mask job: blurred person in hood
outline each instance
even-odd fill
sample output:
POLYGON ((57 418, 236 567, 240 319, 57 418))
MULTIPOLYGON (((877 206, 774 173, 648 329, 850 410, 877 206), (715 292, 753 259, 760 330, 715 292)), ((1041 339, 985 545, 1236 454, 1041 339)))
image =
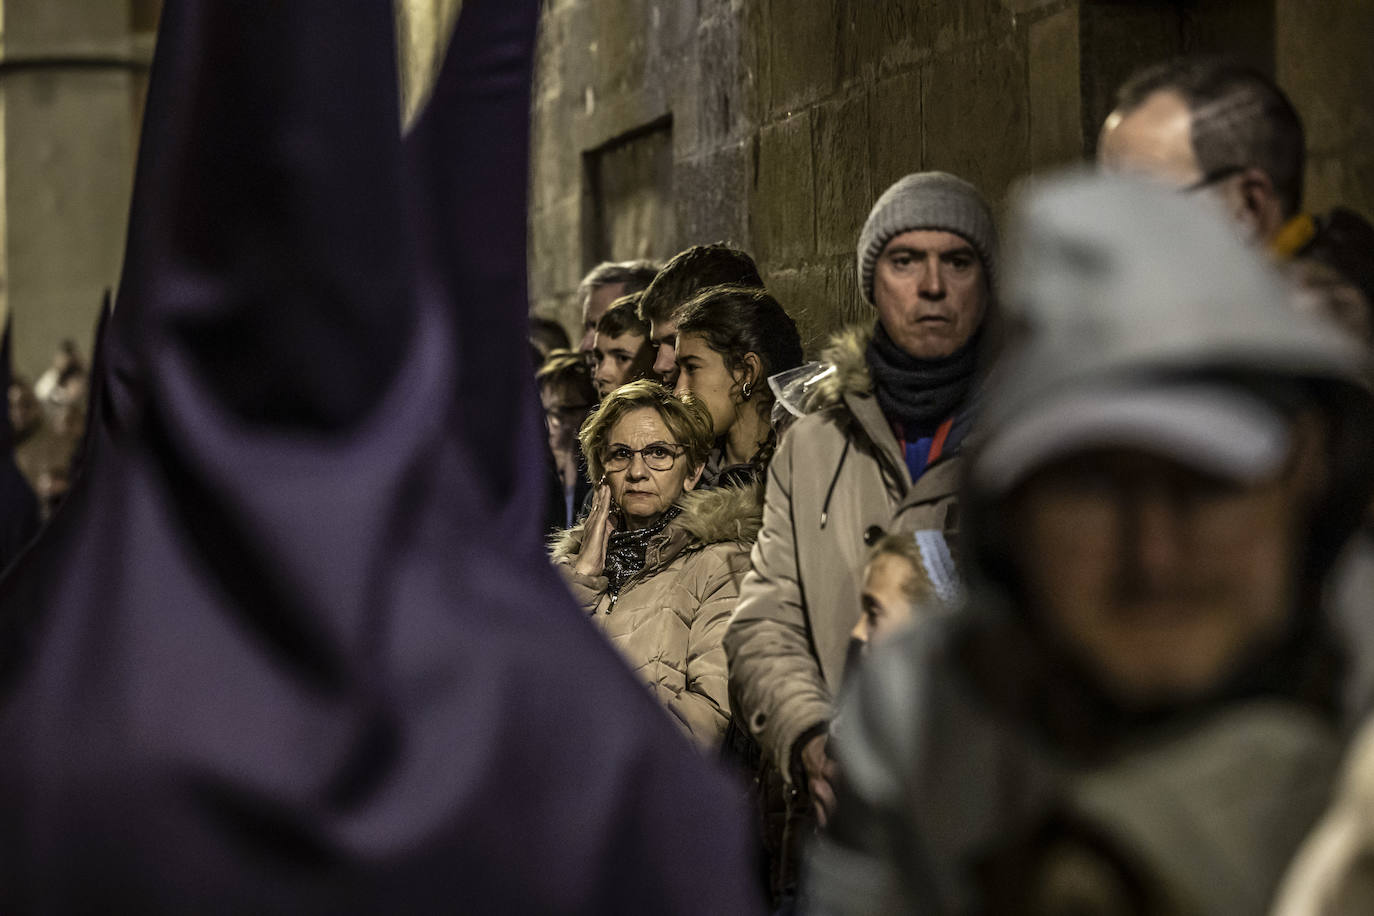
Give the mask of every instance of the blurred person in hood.
POLYGON ((815 913, 957 912, 1238 914, 1263 912, 1290 857, 1325 802, 1349 717, 1342 693, 1346 655, 1321 607, 1321 583, 1371 495, 1365 459, 1374 416, 1360 349, 1328 326, 1289 308, 1281 278, 1214 213, 1181 196, 1123 178, 1073 176, 1045 183, 1018 211, 1007 294, 1008 351, 988 386, 982 439, 970 456, 963 508, 969 594, 964 608, 899 634, 862 668, 843 709, 838 809, 813 858, 804 910, 815 913))

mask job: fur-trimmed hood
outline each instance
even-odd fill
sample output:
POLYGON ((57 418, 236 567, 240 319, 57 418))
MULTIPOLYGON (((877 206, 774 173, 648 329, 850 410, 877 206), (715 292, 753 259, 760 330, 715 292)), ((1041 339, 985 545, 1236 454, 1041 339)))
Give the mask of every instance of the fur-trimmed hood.
MULTIPOLYGON (((682 540, 681 548, 673 553, 720 543, 752 544, 762 527, 763 488, 759 482, 746 486, 731 486, 716 489, 689 491, 676 503, 683 512, 665 528, 664 541, 682 540)), ((579 553, 583 544, 584 522, 580 522, 572 528, 554 535, 550 544, 550 554, 554 561, 571 559, 579 553)))
POLYGON ((835 334, 822 354, 826 375, 818 379, 805 405, 805 413, 828 408, 839 404, 846 394, 862 394, 872 391, 872 381, 866 358, 866 351, 874 333, 873 326, 851 325, 835 334))

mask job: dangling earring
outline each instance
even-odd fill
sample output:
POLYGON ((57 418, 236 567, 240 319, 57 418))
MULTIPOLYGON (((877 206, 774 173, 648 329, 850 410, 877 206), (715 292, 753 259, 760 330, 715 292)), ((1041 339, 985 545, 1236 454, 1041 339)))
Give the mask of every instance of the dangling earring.
POLYGON ((752 392, 752 383, 745 383, 742 390, 742 397, 746 402, 750 399, 752 392))

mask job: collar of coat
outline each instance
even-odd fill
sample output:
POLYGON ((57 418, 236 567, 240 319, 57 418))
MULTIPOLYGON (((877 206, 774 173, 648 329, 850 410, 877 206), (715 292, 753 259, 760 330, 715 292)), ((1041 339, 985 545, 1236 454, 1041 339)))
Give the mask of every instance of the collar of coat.
POLYGON ((847 395, 870 395, 874 389, 866 358, 866 350, 874 332, 873 326, 854 325, 845 328, 832 337, 821 358, 824 362, 834 368, 833 372, 818 381, 805 406, 807 412, 819 411, 840 404, 847 395))
MULTIPOLYGON (((677 502, 683 511, 650 546, 650 566, 668 562, 684 551, 719 543, 733 542, 748 545, 754 541, 762 525, 763 492, 760 483, 747 486, 729 486, 717 489, 689 491, 677 502)), ((581 551, 585 523, 580 522, 572 528, 553 536, 550 551, 554 561, 571 559, 581 551)))
MULTIPOLYGON (((806 414, 840 407, 874 447, 898 486, 904 490, 912 485, 904 457, 891 426, 881 409, 873 392, 873 384, 865 353, 874 333, 874 325, 852 325, 835 334, 822 354, 823 361, 834 369, 817 381, 802 407, 806 414)), ((957 487, 957 475, 942 477, 939 482, 929 474, 923 476, 923 496, 936 492, 935 488, 943 487, 951 489, 957 487)), ((955 424, 957 435, 952 435, 954 445, 946 450, 948 458, 957 455, 972 414, 965 413, 955 424)), ((838 475, 841 469, 836 468, 833 474, 838 475)))
POLYGON ((832 337, 822 356, 823 361, 834 370, 819 380, 804 407, 805 412, 812 413, 842 406, 890 466, 895 479, 910 482, 904 460, 891 427, 874 397, 872 380, 865 355, 874 332, 873 326, 854 325, 845 328, 832 337))

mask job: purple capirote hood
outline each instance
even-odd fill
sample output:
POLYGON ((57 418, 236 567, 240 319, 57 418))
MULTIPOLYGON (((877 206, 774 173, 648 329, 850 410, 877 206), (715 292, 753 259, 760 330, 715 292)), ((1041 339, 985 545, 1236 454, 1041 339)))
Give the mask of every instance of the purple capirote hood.
POLYGON ((746 913, 758 911, 742 814, 731 785, 700 758, 571 602, 540 547, 542 451, 526 351, 525 231, 530 64, 538 3, 533 0, 466 0, 433 99, 409 136, 400 136, 391 4, 304 0, 170 0, 165 8, 148 101, 122 285, 105 336, 90 462, 57 516, 0 587, 0 911, 746 913))

